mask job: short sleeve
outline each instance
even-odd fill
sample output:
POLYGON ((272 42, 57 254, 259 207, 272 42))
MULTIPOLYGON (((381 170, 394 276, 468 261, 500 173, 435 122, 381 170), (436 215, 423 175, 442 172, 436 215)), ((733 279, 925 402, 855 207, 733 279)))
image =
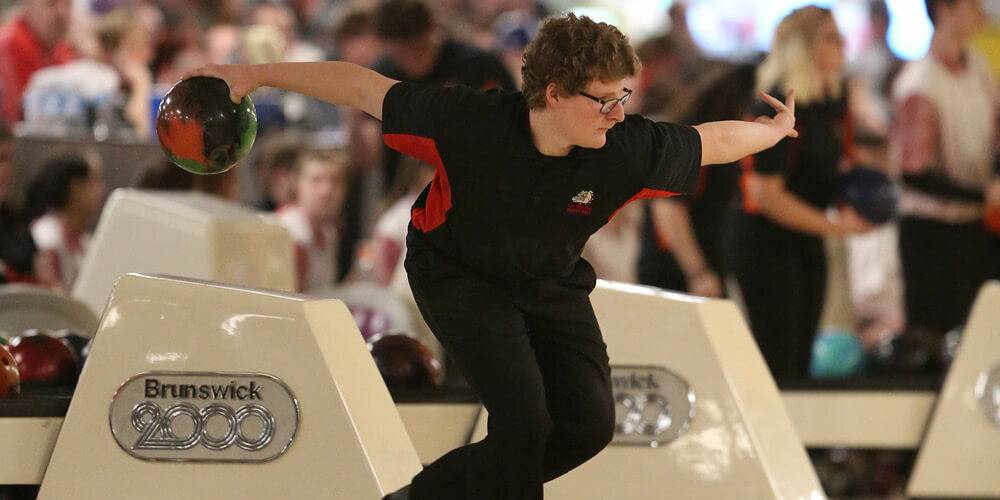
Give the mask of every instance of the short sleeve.
POLYGON ((649 145, 644 160, 651 166, 651 170, 645 182, 644 189, 674 193, 690 193, 696 189, 700 173, 702 152, 700 135, 693 127, 643 119, 644 123, 643 132, 649 136, 645 142, 649 145))
POLYGON ((461 85, 445 87, 423 84, 400 82, 391 87, 384 97, 382 115, 382 127, 384 140, 390 148, 425 161, 429 160, 414 152, 409 145, 416 144, 451 142, 472 140, 481 132, 488 120, 493 99, 487 94, 461 85))

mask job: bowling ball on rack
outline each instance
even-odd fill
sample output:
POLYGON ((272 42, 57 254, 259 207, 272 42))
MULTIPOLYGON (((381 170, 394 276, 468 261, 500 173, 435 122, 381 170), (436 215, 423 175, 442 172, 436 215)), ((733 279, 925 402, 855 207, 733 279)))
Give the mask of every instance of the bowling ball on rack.
POLYGON ((231 101, 229 85, 221 79, 209 77, 193 77, 176 83, 160 101, 156 119, 156 132, 161 145, 170 160, 182 168, 194 174, 215 174, 227 171, 249 154, 257 133, 257 118, 253 102, 249 96, 244 96, 238 104, 231 101))
POLYGON ((869 222, 875 224, 883 224, 893 219, 896 215, 899 198, 899 189, 887 175, 878 170, 863 166, 856 166, 839 178, 839 201, 854 209, 857 214, 869 222))
POLYGON ((77 363, 76 356, 70 347, 60 340, 37 330, 30 330, 11 339, 8 349, 16 362, 22 382, 55 385, 71 385, 76 381, 77 373, 77 363))
POLYGON ((913 327, 896 336, 882 341, 875 348, 870 357, 869 363, 872 373, 891 376, 906 376, 926 374, 932 374, 940 370, 939 361, 941 345, 944 334, 917 327, 913 327))
POLYGON ((12 355, 5 346, 0 345, 0 399, 17 397, 20 393, 20 374, 15 360, 12 355))
POLYGON ((58 330, 51 335, 58 339, 68 346, 73 352, 77 361, 78 373, 81 371, 89 353, 92 338, 80 334, 72 330, 58 330))
POLYGON ((814 341, 810 366, 810 375, 814 378, 841 378, 859 374, 863 370, 865 358, 863 346, 857 337, 848 331, 837 330, 823 331, 814 341))
POLYGON ((442 372, 440 363, 434 356, 428 347, 415 338, 401 334, 381 334, 370 338, 367 343, 376 365, 387 386, 391 390, 424 390, 436 388, 441 382, 442 372))

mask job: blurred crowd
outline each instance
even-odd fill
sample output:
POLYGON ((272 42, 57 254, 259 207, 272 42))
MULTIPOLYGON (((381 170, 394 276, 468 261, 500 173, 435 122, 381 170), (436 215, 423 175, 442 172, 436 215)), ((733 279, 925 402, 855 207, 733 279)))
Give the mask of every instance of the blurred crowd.
MULTIPOLYGON (((688 31, 683 2, 674 2, 664 16, 662 34, 634 41, 643 64, 627 111, 681 124, 748 119, 770 112, 755 98, 755 88, 782 98, 795 88, 799 137, 734 165, 705 167, 696 193, 628 205, 591 239, 584 254, 603 279, 651 285, 711 297, 732 297, 741 305, 770 368, 778 378, 805 378, 828 293, 828 249, 833 241, 846 252, 846 280, 837 281, 850 304, 850 334, 869 353, 907 336, 938 344, 964 323, 978 288, 987 278, 1000 278, 1000 188, 997 151, 997 96, 991 68, 969 41, 986 20, 981 0, 926 0, 935 33, 928 56, 905 64, 887 46, 888 11, 882 0, 870 2, 870 29, 855 59, 847 61, 844 39, 828 9, 807 7, 793 11, 778 26, 769 52, 741 63, 705 58, 688 31), (838 182, 847 172, 862 167, 886 173, 900 193, 896 219, 885 223, 869 220, 838 201, 838 182)), ((247 0, 26 0, 4 3, 0 41, 0 262, 3 281, 33 282, 61 290, 70 290, 106 194, 105 169, 134 169, 131 186, 144 189, 198 190, 274 213, 297 243, 298 289, 306 292, 350 281, 365 281, 388 287, 399 282, 410 206, 436 173, 431 166, 394 154, 382 144, 380 123, 359 112, 266 88, 253 93, 259 121, 258 142, 247 165, 217 176, 193 176, 154 155, 146 165, 127 167, 88 152, 55 157, 32 167, 19 203, 12 200, 14 145, 22 136, 153 143, 157 103, 183 73, 207 63, 260 63, 340 59, 367 66, 395 79, 509 91, 519 88, 521 54, 545 16, 557 12, 540 0, 247 0)))

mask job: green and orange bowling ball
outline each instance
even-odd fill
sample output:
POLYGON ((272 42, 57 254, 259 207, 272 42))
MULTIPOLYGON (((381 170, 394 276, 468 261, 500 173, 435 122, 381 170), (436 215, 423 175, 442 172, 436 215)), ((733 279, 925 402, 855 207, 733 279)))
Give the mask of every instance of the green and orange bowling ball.
POLYGON ((257 131, 257 119, 254 105, 249 96, 244 96, 238 104, 231 101, 229 87, 225 81, 210 77, 193 77, 176 83, 161 100, 157 114, 156 125, 157 136, 167 156, 173 163, 194 174, 217 174, 229 170, 248 154, 254 142, 257 131))

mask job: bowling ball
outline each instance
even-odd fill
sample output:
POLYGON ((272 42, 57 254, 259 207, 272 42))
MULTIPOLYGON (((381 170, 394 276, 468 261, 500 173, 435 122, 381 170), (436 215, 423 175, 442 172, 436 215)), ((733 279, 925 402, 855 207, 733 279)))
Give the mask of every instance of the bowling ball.
POLYGON ((861 217, 873 224, 883 224, 894 218, 896 214, 899 197, 899 189, 888 176, 878 170, 863 166, 856 166, 840 178, 839 187, 839 201, 854 209, 861 217))
POLYGON ((856 336, 847 331, 834 330, 821 333, 814 341, 810 366, 810 375, 815 378, 841 378, 858 374, 863 370, 865 358, 863 346, 856 336))
POLYGON ((5 346, 0 345, 0 399, 16 397, 20 392, 20 374, 15 360, 12 355, 5 346))
POLYGON ((75 355, 70 347, 58 339, 36 330, 31 330, 11 339, 8 348, 17 364, 21 377, 21 382, 58 385, 71 385, 76 381, 77 369, 77 363, 75 355))
POLYGON ((385 334, 372 337, 368 342, 368 347, 380 372, 389 390, 408 390, 431 389, 438 386, 441 380, 442 373, 440 364, 428 347, 418 340, 404 334, 385 334))
POLYGON ((915 326, 898 335, 880 342, 875 348, 870 357, 871 371, 878 374, 894 376, 899 375, 910 375, 931 374, 940 370, 939 357, 944 334, 921 328, 915 326))
POLYGON ((78 373, 82 370, 84 364, 89 353, 91 338, 86 336, 81 335, 71 330, 58 330, 51 335, 58 339, 68 346, 73 352, 77 361, 78 373))
POLYGON ((195 174, 217 174, 230 169, 248 154, 254 142, 257 131, 257 120, 254 105, 249 96, 244 96, 238 104, 231 102, 228 84, 220 79, 208 77, 193 77, 179 82, 172 87, 160 102, 156 120, 156 132, 162 147, 171 161, 186 170, 195 174))

